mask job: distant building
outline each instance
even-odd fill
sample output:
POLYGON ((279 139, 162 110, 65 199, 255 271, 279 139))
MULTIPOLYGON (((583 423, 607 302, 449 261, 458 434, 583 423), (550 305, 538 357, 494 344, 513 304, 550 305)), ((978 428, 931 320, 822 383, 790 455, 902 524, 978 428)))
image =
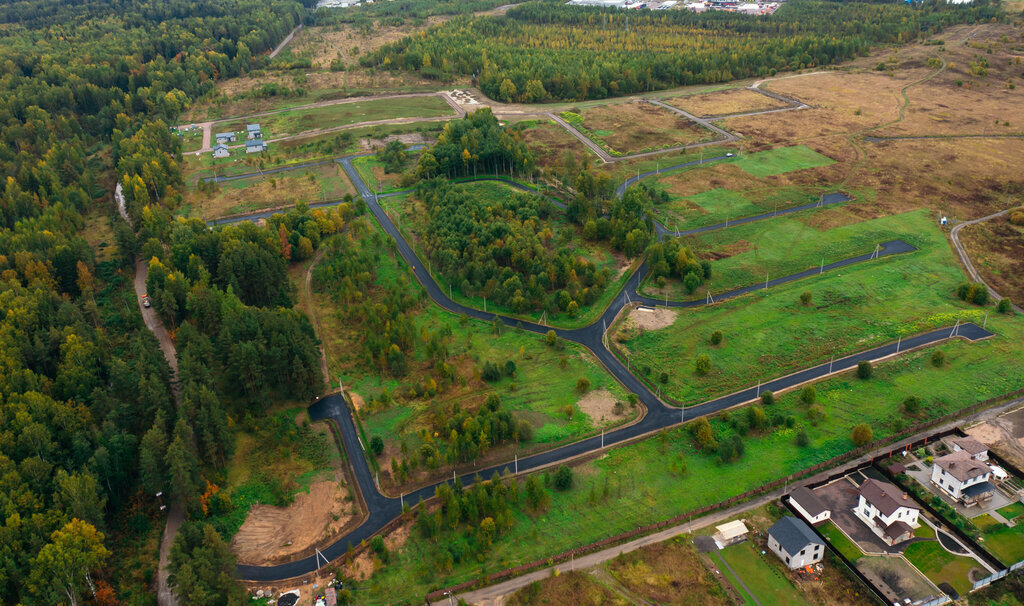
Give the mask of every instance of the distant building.
POLYGON ((825 521, 831 517, 831 512, 819 497, 806 487, 802 486, 791 492, 789 496, 791 505, 811 524, 816 524, 825 521))
POLYGON ((221 143, 214 147, 213 152, 213 158, 225 158, 230 156, 230 152, 227 146, 221 143))
POLYGON ((749 532, 744 523, 740 520, 736 520, 720 525, 716 527, 717 532, 712 536, 719 548, 723 548, 727 546, 741 542, 746 539, 746 536, 749 532))
MULTIPOLYGON (((935 459, 932 468, 931 481, 955 500, 960 501, 967 505, 972 505, 990 498, 996 488, 988 481, 991 477, 992 470, 985 462, 977 460, 964 448, 935 459)), ((987 448, 984 453, 987 457, 987 448)))
POLYGON ((252 139, 246 141, 246 153, 258 153, 262 152, 266 150, 266 146, 262 139, 252 139))
POLYGON ((860 486, 858 504, 854 512, 872 531, 890 546, 913 537, 913 530, 919 526, 918 519, 920 509, 908 495, 889 483, 872 479, 868 479, 860 486))
POLYGON ((261 129, 259 124, 248 124, 246 128, 247 128, 247 139, 261 139, 262 137, 261 129))
POLYGON ((825 546, 823 542, 804 521, 792 516, 784 516, 768 530, 768 547, 774 553, 792 570, 804 567, 820 561, 824 555, 825 546))
POLYGON ((216 133, 215 138, 217 143, 221 143, 236 142, 236 136, 234 132, 226 132, 224 133, 216 133))

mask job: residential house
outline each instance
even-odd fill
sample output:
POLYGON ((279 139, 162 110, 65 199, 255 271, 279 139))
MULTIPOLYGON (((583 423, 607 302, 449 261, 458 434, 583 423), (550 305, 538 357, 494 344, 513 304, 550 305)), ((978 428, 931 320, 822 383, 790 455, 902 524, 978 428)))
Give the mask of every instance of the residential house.
POLYGON ((213 150, 213 158, 225 158, 230 156, 229 148, 224 144, 221 143, 215 146, 213 150))
POLYGON ((967 437, 958 437, 950 440, 953 452, 963 451, 967 452, 974 459, 980 461, 988 461, 988 449, 986 445, 975 439, 969 436, 967 437))
POLYGON ((259 124, 247 124, 247 139, 261 139, 262 137, 261 129, 259 124))
POLYGON ((821 499, 805 486, 801 486, 791 492, 789 496, 789 502, 805 520, 812 524, 816 524, 828 520, 831 516, 831 512, 821 499))
POLYGON ((246 153, 257 153, 262 152, 266 150, 266 146, 262 139, 252 139, 246 141, 246 153))
POLYGON ((717 532, 712 536, 719 548, 723 548, 727 546, 741 542, 746 539, 746 535, 748 534, 748 530, 744 523, 740 520, 736 520, 720 525, 716 527, 717 532))
POLYGON ((955 500, 962 502, 966 505, 973 505, 990 498, 995 489, 994 485, 988 481, 992 475, 992 471, 987 463, 975 459, 967 449, 961 449, 935 459, 932 466, 931 481, 955 500))
POLYGON ((818 562, 822 559, 825 548, 824 543, 804 521, 792 516, 784 516, 768 530, 768 547, 774 553, 792 570, 800 568, 818 562))
POLYGON ((236 136, 234 132, 225 132, 223 133, 216 133, 215 138, 217 143, 221 143, 236 142, 236 136))
POLYGON ((913 537, 913 530, 919 526, 918 519, 920 509, 912 499, 892 484, 872 479, 868 479, 860 486, 858 504, 854 512, 873 532, 890 546, 913 537))

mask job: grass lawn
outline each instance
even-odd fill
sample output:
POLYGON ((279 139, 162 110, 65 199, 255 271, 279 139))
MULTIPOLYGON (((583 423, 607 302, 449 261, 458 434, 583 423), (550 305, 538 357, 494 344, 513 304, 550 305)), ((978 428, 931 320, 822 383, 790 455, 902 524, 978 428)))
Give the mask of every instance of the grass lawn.
POLYGON ((797 146, 776 148, 771 150, 744 155, 736 160, 736 164, 743 170, 756 177, 764 177, 781 174, 788 172, 832 164, 833 160, 816 152, 803 144, 797 146))
POLYGON ((778 570, 762 558, 775 556, 771 554, 763 556, 758 553, 752 542, 745 542, 727 547, 716 554, 725 560, 732 569, 723 568, 722 572, 733 578, 734 585, 742 594, 752 592, 757 601, 764 606, 797 604, 803 601, 801 595, 790 582, 778 570), (738 576, 743 585, 737 582, 734 575, 738 576))
POLYGON ((960 595, 966 595, 973 585, 968 575, 972 568, 982 568, 974 559, 955 555, 942 548, 937 541, 924 541, 914 543, 908 546, 904 553, 905 557, 923 574, 936 584, 947 581, 960 595))
POLYGON ((1008 566, 1024 560, 1024 525, 1018 524, 1012 528, 1002 524, 998 524, 983 531, 982 547, 991 553, 1008 566))
POLYGON ((998 513, 1008 520, 1012 521, 1019 516, 1024 515, 1024 503, 1016 502, 998 509, 997 510, 998 513))
POLYGON ((671 299, 704 299, 709 288, 712 295, 762 282, 766 274, 773 278, 793 274, 844 259, 872 252, 878 243, 898 239, 913 243, 920 240, 919 234, 933 232, 933 221, 928 211, 921 210, 864 221, 854 217, 851 211, 845 208, 833 208, 825 210, 812 209, 753 224, 744 224, 731 228, 694 236, 685 240, 700 258, 711 259, 712 279, 689 296, 678 279, 669 281, 663 289, 648 281, 644 282, 644 293, 658 297, 668 294, 671 299), (826 212, 834 219, 852 222, 829 229, 816 224, 826 212))
POLYGON ((253 122, 260 124, 264 139, 271 140, 276 138, 316 129, 328 128, 369 121, 410 117, 435 117, 455 114, 452 109, 442 98, 427 96, 370 101, 357 101, 299 110, 290 110, 244 120, 231 120, 214 124, 214 131, 221 132, 232 130, 245 130, 246 123, 253 122))
POLYGON ((980 530, 984 532, 1004 525, 999 522, 989 514, 983 514, 971 519, 971 522, 980 530))
POLYGON ((853 542, 836 526, 834 522, 830 521, 819 527, 819 531, 823 534, 831 545, 852 563, 854 563, 864 555, 857 545, 853 542))
MULTIPOLYGON (((957 320, 982 322, 986 311, 955 298, 954 290, 964 277, 940 231, 934 226, 923 227, 921 214, 911 213, 894 222, 908 221, 908 241, 921 250, 848 267, 813 278, 762 290, 712 306, 679 310, 673 324, 663 329, 642 331, 634 327, 618 328, 614 336, 632 355, 632 366, 651 369, 650 378, 666 372, 670 378, 662 392, 688 406, 719 395, 826 361, 833 355, 839 357, 930 329, 954 324, 957 320), (695 375, 693 361, 701 353, 711 359, 711 371, 705 376, 695 375), (725 340, 719 346, 711 346, 707 339, 714 329, 723 329, 725 340), (801 292, 811 292, 813 302, 806 307, 800 303, 801 292)), ((992 314, 986 323, 998 336, 989 342, 969 345, 980 353, 991 347, 999 351, 999 363, 978 360, 992 371, 999 367, 1019 385, 1024 383, 1024 359, 1010 352, 1019 351, 1024 329, 1021 319, 992 314)), ((946 381, 949 371, 933 369, 947 396, 955 397, 955 384, 946 381)), ((936 384, 920 387, 923 391, 935 393, 936 384)))
MULTIPOLYGON (((352 161, 353 166, 371 191, 382 193, 389 193, 401 189, 399 182, 402 172, 385 173, 385 164, 373 156, 359 157, 352 161)), ((405 167, 406 169, 416 161, 414 153, 410 155, 405 167)))

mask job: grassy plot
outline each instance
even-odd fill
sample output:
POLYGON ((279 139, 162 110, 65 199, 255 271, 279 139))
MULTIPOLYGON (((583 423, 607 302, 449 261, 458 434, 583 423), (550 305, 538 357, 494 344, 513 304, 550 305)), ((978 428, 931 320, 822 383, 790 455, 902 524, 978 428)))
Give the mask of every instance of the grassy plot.
POLYGON ((536 156, 536 165, 546 169, 557 169, 563 167, 566 154, 570 154, 577 164, 582 164, 585 160, 592 159, 588 150, 581 142, 559 125, 553 122, 546 121, 527 125, 523 132, 523 136, 529 147, 536 156))
POLYGON ((925 541, 910 544, 904 552, 905 557, 923 574, 936 584, 947 581, 960 595, 965 595, 971 589, 973 584, 968 576, 970 571, 976 568, 981 569, 980 565, 973 559, 955 555, 947 551, 936 541, 925 541))
POLYGON ((736 88, 716 92, 686 95, 664 99, 667 104, 686 110, 698 116, 719 116, 740 113, 785 108, 790 104, 746 88, 736 88))
POLYGON ((570 572, 563 574, 553 575, 548 578, 534 582, 511 595, 505 603, 509 606, 561 605, 570 604, 577 606, 627 606, 631 602, 598 583, 591 575, 584 572, 570 572))
POLYGON ((715 578, 702 562, 688 537, 683 536, 646 546, 637 550, 620 555, 606 565, 614 577, 628 589, 646 599, 658 604, 673 605, 702 604, 707 606, 724 605, 730 603, 726 594, 715 578))
MULTIPOLYGON (((985 310, 962 303, 953 292, 963 276, 939 230, 933 226, 916 234, 911 241, 920 250, 895 257, 885 257, 793 283, 781 285, 712 306, 679 311, 673 325, 659 330, 619 329, 615 337, 632 355, 632 364, 655 378, 666 372, 669 379, 662 392, 687 406, 750 384, 756 377, 765 380, 851 353, 940 326, 952 325, 957 320, 982 322, 985 310), (710 357, 710 371, 704 376, 697 375, 693 361, 700 353, 710 357), (724 330, 725 342, 720 346, 709 345, 708 338, 714 329, 724 330), (810 292, 812 302, 803 305, 800 294, 810 292), (751 376, 750 370, 756 368, 758 376, 751 376)), ((1002 333, 1001 340, 1020 338, 1021 322, 1001 317, 988 320, 988 327, 1002 333)), ((1024 363, 1013 363, 1012 375, 1024 370, 1024 363)))
POLYGON ((259 123, 263 137, 268 140, 312 130, 328 128, 364 122, 411 117, 434 117, 452 115, 454 110, 443 99, 433 96, 425 96, 369 101, 355 101, 303 109, 289 110, 243 120, 232 120, 216 123, 214 127, 216 131, 245 130, 247 123, 259 123))
POLYGON ((796 604, 802 602, 802 596, 787 579, 776 568, 765 561, 752 542, 745 542, 727 547, 715 555, 721 558, 729 565, 722 571, 733 577, 734 585, 741 593, 751 595, 754 599, 747 603, 759 603, 764 606, 796 604))
POLYGON ((662 107, 646 103, 622 103, 584 108, 578 113, 571 111, 562 112, 561 117, 594 141, 611 154, 616 156, 648 151, 712 140, 715 134, 684 117, 662 107))
POLYGON ((860 548, 843 533, 833 521, 829 521, 818 528, 832 546, 838 551, 848 560, 853 563, 865 555, 860 548))
POLYGON ((1002 562, 1008 566, 1024 560, 1024 524, 1019 523, 1012 528, 1002 524, 998 523, 984 530, 981 543, 982 547, 994 555, 1002 562))
POLYGON ((673 299, 704 299, 709 289, 712 295, 763 282, 766 275, 774 278, 789 275, 844 259, 873 252, 877 244, 898 238, 915 245, 922 240, 917 234, 934 232, 933 222, 928 211, 922 210, 865 221, 858 220, 845 208, 824 210, 812 209, 754 224, 747 224, 691 237, 685 241, 700 258, 711 259, 712 278, 690 296, 678 280, 670 280, 663 289, 647 281, 644 285, 645 294, 661 297, 666 294, 673 299), (839 222, 839 217, 855 222, 828 229, 821 229, 815 223, 823 212, 829 212, 831 218, 839 222))
POLYGON ((1012 521, 1016 518, 1024 514, 1024 505, 1020 502, 1015 502, 996 510, 998 513, 1008 520, 1012 521))
POLYGON ((770 150, 743 155, 736 160, 736 164, 743 170, 756 177, 764 177, 781 174, 788 172, 832 164, 833 160, 803 145, 778 148, 770 150))
MULTIPOLYGON (((402 171, 389 173, 385 171, 385 163, 381 161, 375 156, 364 156, 352 161, 353 166, 371 191, 379 193, 389 193, 403 188, 400 184, 402 171)), ((414 164, 416 157, 412 153, 403 170, 414 164)))

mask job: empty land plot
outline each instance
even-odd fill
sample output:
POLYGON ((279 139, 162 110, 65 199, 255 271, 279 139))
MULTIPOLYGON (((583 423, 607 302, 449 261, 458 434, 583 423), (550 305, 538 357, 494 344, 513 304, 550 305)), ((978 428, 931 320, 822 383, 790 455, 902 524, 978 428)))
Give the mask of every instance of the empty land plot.
POLYGON ((718 116, 741 113, 785 108, 791 105, 780 100, 746 88, 740 88, 703 94, 674 97, 664 100, 668 104, 685 110, 693 114, 701 116, 718 116))
POLYGON ((529 126, 523 130, 523 136, 529 147, 536 155, 536 164, 545 169, 562 169, 567 154, 571 154, 576 164, 582 164, 584 160, 589 158, 589 153, 583 144, 560 126, 552 122, 540 122, 529 126))
POLYGON ((866 556, 857 561, 856 567, 864 573, 876 586, 880 585, 882 589, 888 588, 891 596, 900 602, 908 598, 912 601, 924 600, 940 594, 919 571, 902 559, 897 557, 873 556, 866 556))
POLYGON ((332 162, 318 166, 292 171, 225 182, 206 192, 191 188, 185 193, 186 215, 209 219, 282 206, 294 205, 298 202, 315 202, 338 199, 355 192, 338 164, 332 162))
POLYGON ((588 574, 581 572, 569 572, 534 582, 510 596, 505 604, 509 606, 528 606, 566 604, 577 606, 625 606, 631 602, 598 583, 588 574))
MULTIPOLYGON (((741 594, 749 594, 764 606, 797 604, 803 602, 803 597, 786 577, 759 554, 752 542, 745 542, 727 547, 717 554, 732 568, 723 570, 729 577, 738 578, 738 582, 734 585, 741 594)), ((772 554, 766 554, 770 557, 776 557, 772 554)))
POLYGON ((1024 226, 1013 224, 1010 220, 1011 214, 966 227, 959 232, 961 241, 967 251, 974 266, 989 285, 1003 296, 1011 299, 1019 304, 1024 302, 1024 280, 1020 280, 1024 272, 1024 226))
POLYGON ((701 561, 693 545, 687 540, 678 537, 672 540, 657 543, 619 556, 608 563, 608 568, 617 580, 630 590, 644 598, 659 604, 685 605, 698 603, 708 606, 723 605, 731 603, 716 579, 701 561))
POLYGON ((401 40, 412 33, 446 21, 448 16, 431 16, 413 25, 387 26, 378 21, 369 29, 349 24, 342 24, 306 27, 297 34, 286 50, 289 55, 296 57, 308 57, 316 68, 327 69, 335 62, 348 66, 356 63, 361 55, 371 52, 382 46, 401 40))
POLYGON ((799 170, 832 164, 833 160, 804 145, 777 148, 770 150, 748 154, 744 154, 735 160, 735 164, 743 170, 756 177, 766 177, 799 170))
POLYGON ((284 111, 268 115, 224 122, 219 122, 214 125, 215 130, 245 130, 246 123, 260 123, 264 138, 268 140, 309 131, 365 122, 391 119, 416 117, 427 118, 454 115, 452 108, 441 98, 434 96, 417 96, 361 101, 350 101, 317 107, 284 111))
POLYGON ((586 108, 577 113, 563 112, 562 117, 584 132, 589 137, 614 155, 623 155, 685 145, 711 140, 715 137, 712 132, 689 120, 664 108, 646 103, 625 103, 586 108))

